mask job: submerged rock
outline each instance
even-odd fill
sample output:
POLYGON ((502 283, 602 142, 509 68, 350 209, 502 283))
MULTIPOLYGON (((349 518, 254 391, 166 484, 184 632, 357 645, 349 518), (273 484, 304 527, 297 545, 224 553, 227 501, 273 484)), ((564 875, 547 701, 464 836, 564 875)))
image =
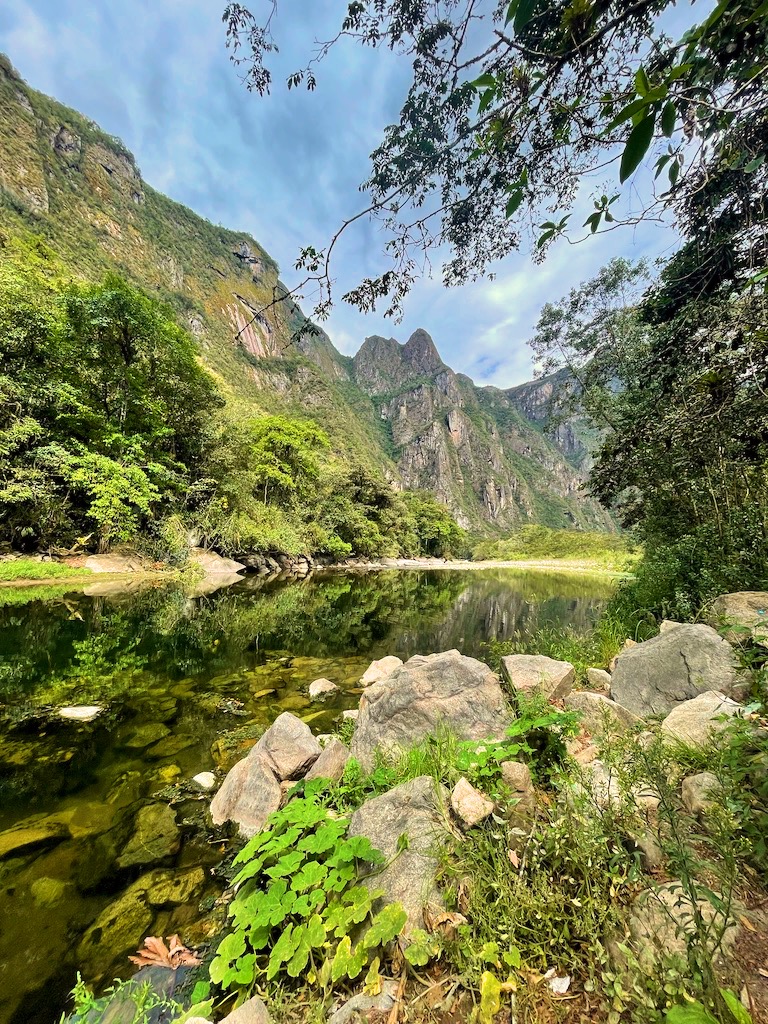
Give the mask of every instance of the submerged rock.
POLYGON ((280 807, 282 797, 281 786, 275 775, 255 747, 249 756, 240 761, 231 769, 211 803, 210 812, 213 823, 218 826, 230 820, 238 824, 240 835, 247 839, 257 834, 264 826, 269 816, 280 807))
POLYGON ((142 807, 138 812, 134 821, 134 831, 117 860, 117 864, 121 869, 155 863, 173 855, 180 849, 180 835, 174 812, 168 805, 156 803, 142 807))
POLYGON ((516 691, 521 691, 528 694, 539 693, 551 701, 563 698, 571 691, 575 681, 575 670, 572 664, 540 655, 521 655, 508 655, 501 660, 501 674, 516 691))
POLYGON ((149 903, 145 884, 140 880, 130 887, 104 910, 86 931, 77 948, 77 961, 84 974, 92 978, 101 978, 108 970, 111 963, 133 952, 147 935, 155 914, 149 903))
POLYGON ((405 932, 424 927, 423 908, 427 905, 443 905, 436 883, 437 859, 436 852, 450 833, 447 815, 449 792, 429 776, 423 776, 399 785, 382 795, 366 801, 354 814, 350 822, 349 836, 367 836, 373 847, 381 852, 388 863, 383 870, 376 869, 370 885, 384 890, 382 904, 400 902, 408 915, 405 932), (405 834, 408 846, 401 850, 401 838, 405 834))
POLYGON ((351 748, 351 754, 367 768, 373 765, 377 748, 388 753, 410 748, 428 736, 439 735, 441 730, 447 729, 463 740, 500 739, 511 718, 498 679, 485 664, 453 651, 426 656, 416 656, 382 680, 366 689, 361 699, 360 712, 351 748))
POLYGON ((727 696, 738 696, 744 691, 745 683, 731 646, 710 627, 702 624, 684 624, 638 645, 620 655, 612 678, 611 695, 615 701, 639 716, 667 714, 676 706, 706 691, 720 690, 727 696))
POLYGON ((34 821, 27 823, 23 822, 14 828, 0 832, 0 860, 13 856, 20 856, 34 849, 53 845, 69 837, 69 829, 63 821, 52 818, 34 821))

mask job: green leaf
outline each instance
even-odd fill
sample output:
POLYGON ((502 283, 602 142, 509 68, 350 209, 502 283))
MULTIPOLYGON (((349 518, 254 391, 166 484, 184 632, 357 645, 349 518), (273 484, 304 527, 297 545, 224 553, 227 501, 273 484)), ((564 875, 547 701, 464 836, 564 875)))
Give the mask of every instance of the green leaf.
POLYGON ((498 80, 490 73, 485 73, 478 78, 470 83, 471 87, 477 90, 484 89, 495 89, 498 80))
POLYGON ((505 210, 505 215, 508 219, 515 213, 520 206, 524 197, 522 190, 511 195, 507 202, 505 210))
POLYGON ((366 948, 373 948, 379 945, 384 945, 399 935, 407 920, 407 915, 400 903, 392 903, 382 909, 373 919, 370 927, 366 933, 363 940, 366 948))
POLYGON ((642 161, 652 141, 655 123, 655 114, 651 111, 635 126, 629 136, 622 156, 620 168, 620 180, 623 184, 635 171, 642 161))
POLYGON ((720 993, 728 1007, 737 1024, 753 1024, 752 1018, 750 1014, 745 1008, 735 993, 727 989, 721 989, 720 993))
POLYGON ((493 1019, 500 1009, 501 983, 493 973, 487 971, 482 973, 480 990, 481 998, 478 1018, 482 1024, 492 1024, 493 1019))
POLYGON ((537 5, 538 0, 519 0, 514 17, 514 31, 519 34, 530 21, 537 5))
POLYGON ((606 132, 609 132, 633 117, 636 113, 647 108, 649 103, 646 97, 634 100, 624 107, 608 125, 606 132))
POLYGON ((440 944, 437 937, 429 934, 422 929, 416 928, 409 935, 409 941, 404 951, 404 956, 407 962, 414 966, 425 966, 440 953, 440 944))
POLYGON ((747 173, 751 173, 760 168, 765 160, 765 154, 761 154, 745 165, 744 170, 747 173))
POLYGON ((676 159, 670 166, 668 177, 671 185, 674 187, 678 179, 681 167, 679 159, 676 159))
POLYGON ((296 850, 284 855, 271 867, 265 870, 265 874, 274 879, 289 877, 295 874, 299 868, 305 861, 305 857, 303 852, 296 850))
POLYGON ((673 102, 669 101, 664 106, 661 117, 661 127, 663 132, 666 137, 671 137, 674 132, 676 120, 676 109, 673 102))
POLYGON ((676 1006, 667 1011, 665 1018, 666 1024, 718 1024, 716 1018, 711 1015, 702 1004, 695 1002, 684 1006, 676 1006))
POLYGON ((331 978, 334 983, 345 977, 355 978, 360 974, 367 961, 367 952, 361 943, 353 953, 351 946, 351 938, 347 935, 341 941, 338 946, 332 962, 331 978))
POLYGON ((635 75, 635 85, 637 93, 642 97, 647 96, 651 89, 651 87, 645 68, 639 67, 635 75))
POLYGON ((519 4, 519 0, 511 0, 508 6, 504 21, 505 27, 513 19, 516 13, 519 4))
POLYGON ((305 863, 301 869, 294 877, 291 882, 292 889, 297 892, 302 892, 322 885, 328 873, 328 867, 323 863, 316 861, 310 861, 305 863))

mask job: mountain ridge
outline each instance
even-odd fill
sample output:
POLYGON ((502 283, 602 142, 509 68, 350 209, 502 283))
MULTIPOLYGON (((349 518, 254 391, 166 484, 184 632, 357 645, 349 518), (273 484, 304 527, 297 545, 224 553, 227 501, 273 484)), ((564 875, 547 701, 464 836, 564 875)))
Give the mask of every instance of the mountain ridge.
POLYGON ((127 147, 84 116, 27 86, 6 57, 0 61, 0 230, 41 236, 79 277, 94 279, 113 269, 167 304, 196 341, 200 358, 215 376, 237 416, 281 414, 314 419, 326 430, 337 453, 367 466, 396 487, 431 491, 447 505, 461 524, 479 534, 502 533, 523 522, 612 530, 611 516, 581 491, 583 468, 568 452, 569 437, 547 434, 540 396, 550 387, 546 379, 509 389, 481 388, 446 365, 428 331, 417 329, 404 343, 371 335, 352 358, 338 352, 325 332, 310 324, 281 281, 277 264, 264 247, 247 233, 216 226, 147 185, 127 147))

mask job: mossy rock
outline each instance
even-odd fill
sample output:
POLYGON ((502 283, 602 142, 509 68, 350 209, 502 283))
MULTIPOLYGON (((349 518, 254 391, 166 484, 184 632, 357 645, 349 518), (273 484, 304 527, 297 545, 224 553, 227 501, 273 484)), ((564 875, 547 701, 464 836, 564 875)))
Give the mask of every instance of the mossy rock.
POLYGON ((84 935, 77 949, 77 959, 84 976, 95 979, 104 977, 112 964, 137 949, 146 935, 151 934, 150 929, 155 913, 149 902, 146 886, 141 879, 126 890, 123 894, 105 908, 84 935))
POLYGON ((150 804, 139 810, 134 821, 133 833, 117 860, 117 864, 121 869, 159 862, 175 854, 180 846, 180 835, 173 810, 165 804, 150 804))
POLYGON ((250 751, 265 730, 265 726, 260 723, 252 723, 219 735, 211 747, 211 755, 218 768, 227 771, 238 761, 250 751))
POLYGON ((132 749, 142 749, 146 748, 170 735, 170 729, 160 722, 148 722, 135 727, 122 741, 121 746, 132 749))
POLYGON ((70 837, 69 829, 63 821, 55 818, 45 818, 24 822, 12 829, 0 833, 0 860, 13 856, 18 856, 44 846, 50 846, 70 837))
POLYGON ((138 881, 146 884, 148 901, 153 907, 176 906, 185 904, 194 900, 201 894, 205 884, 206 876, 204 869, 198 866, 182 871, 158 870, 141 877, 138 881))

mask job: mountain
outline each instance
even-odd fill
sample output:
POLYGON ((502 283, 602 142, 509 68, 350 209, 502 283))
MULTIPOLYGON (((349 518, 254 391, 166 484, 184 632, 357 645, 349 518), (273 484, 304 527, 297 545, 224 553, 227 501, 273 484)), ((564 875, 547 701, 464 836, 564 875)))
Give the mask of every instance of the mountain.
POLYGON ((501 533, 526 520, 549 525, 612 529, 611 517, 580 490, 587 457, 586 437, 576 431, 547 433, 543 393, 559 386, 554 377, 508 390, 480 387, 445 365, 427 331, 417 330, 405 343, 378 337, 367 338, 354 358, 341 355, 324 332, 311 325, 287 294, 275 262, 255 238, 214 225, 146 184, 130 151, 87 118, 27 86, 6 58, 0 56, 0 245, 3 233, 41 236, 77 275, 94 279, 113 269, 168 304, 197 341, 200 357, 217 378, 228 403, 238 415, 254 416, 272 412, 313 418, 328 432, 336 452, 362 463, 398 487, 430 490, 448 505, 462 524, 478 533, 501 533))

